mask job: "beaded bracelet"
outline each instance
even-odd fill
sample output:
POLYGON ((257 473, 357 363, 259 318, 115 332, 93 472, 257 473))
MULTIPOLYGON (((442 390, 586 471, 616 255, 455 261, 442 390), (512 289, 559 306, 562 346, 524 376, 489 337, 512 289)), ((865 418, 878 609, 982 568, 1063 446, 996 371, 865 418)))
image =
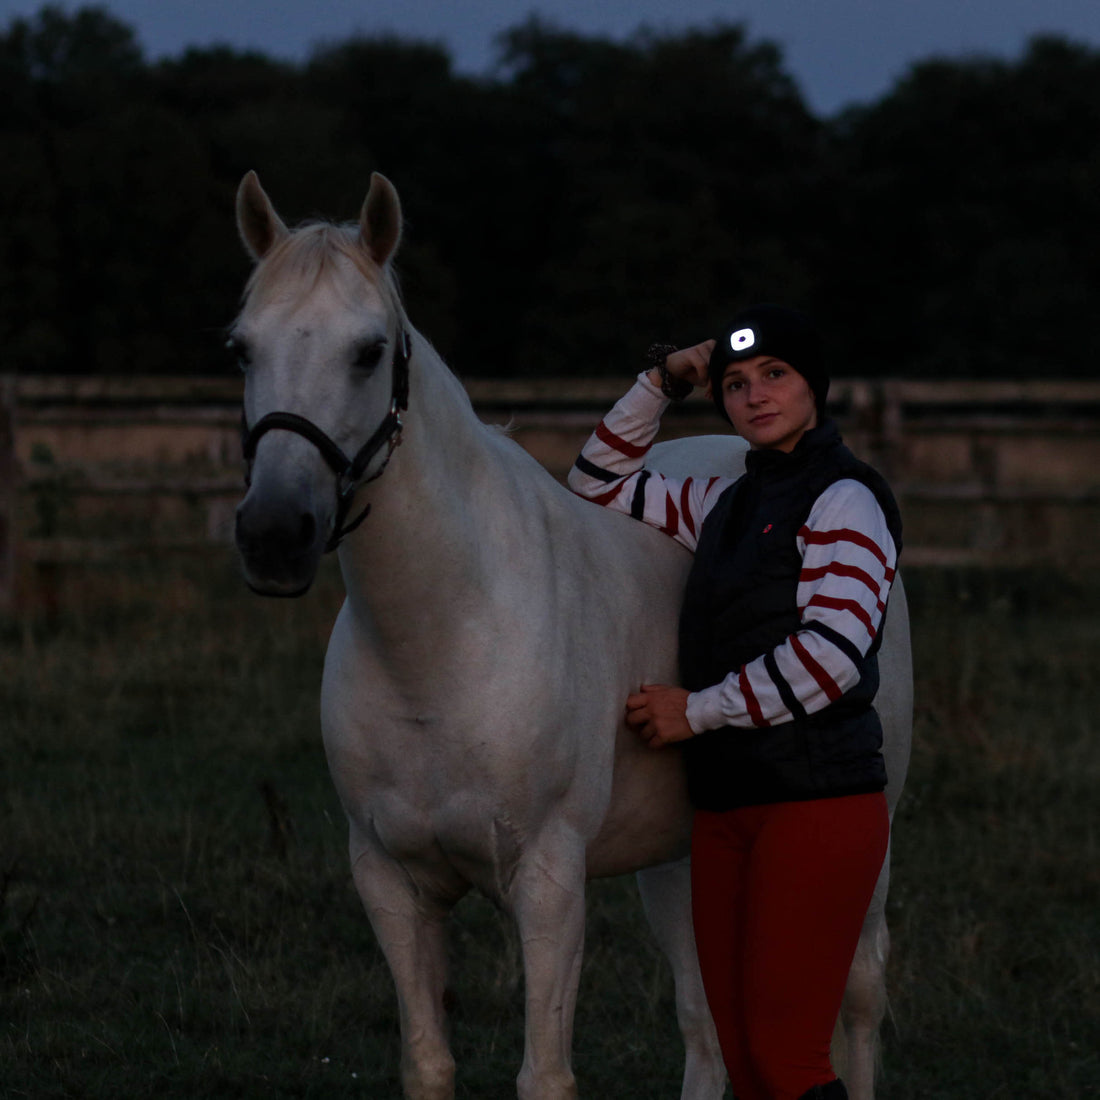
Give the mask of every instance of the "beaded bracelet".
POLYGON ((687 397, 692 391, 694 387, 689 380, 675 377, 668 371, 666 363, 667 356, 678 350, 674 344, 656 343, 649 347, 646 357, 648 369, 656 369, 660 375, 661 383, 660 387, 663 394, 673 400, 679 401, 687 397))

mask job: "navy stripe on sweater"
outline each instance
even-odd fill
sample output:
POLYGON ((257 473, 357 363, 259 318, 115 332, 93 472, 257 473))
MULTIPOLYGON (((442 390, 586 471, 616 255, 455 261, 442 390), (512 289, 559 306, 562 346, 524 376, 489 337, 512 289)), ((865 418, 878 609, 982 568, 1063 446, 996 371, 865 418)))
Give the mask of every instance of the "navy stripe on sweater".
POLYGON ((805 720, 807 713, 786 679, 780 672, 773 652, 770 651, 764 655, 764 663, 766 671, 774 684, 784 704, 795 720, 805 720))
POLYGON ((641 520, 644 519, 646 498, 645 497, 645 486, 651 475, 649 470, 643 470, 638 477, 635 488, 632 500, 630 513, 633 518, 641 520))
POLYGON ((832 644, 847 656, 852 663, 858 667, 863 659, 863 655, 853 642, 843 634, 818 621, 810 620, 802 624, 803 629, 814 632, 832 644))
POLYGON ((575 467, 586 475, 606 483, 610 483, 617 480, 622 476, 613 472, 602 468, 596 465, 581 455, 575 460, 575 467))

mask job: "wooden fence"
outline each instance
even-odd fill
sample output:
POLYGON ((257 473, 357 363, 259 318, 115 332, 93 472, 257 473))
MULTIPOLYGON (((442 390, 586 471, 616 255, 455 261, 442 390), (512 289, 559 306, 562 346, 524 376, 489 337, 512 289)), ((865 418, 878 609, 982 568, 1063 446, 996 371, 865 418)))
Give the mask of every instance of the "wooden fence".
MULTIPOLYGON (((39 565, 114 562, 136 554, 192 552, 223 546, 231 539, 233 511, 242 493, 239 432, 241 382, 236 378, 0 377, 0 604, 11 604, 22 579, 39 565)), ((1100 554, 1100 382, 943 382, 838 380, 832 386, 830 405, 850 445, 892 479, 906 520, 906 562, 913 565, 1050 566, 1091 570, 1100 554)), ((513 437, 561 479, 592 427, 628 383, 622 380, 474 380, 466 382, 476 409, 489 422, 510 424, 513 437)), ((710 404, 698 397, 665 414, 663 437, 725 430, 710 404)))

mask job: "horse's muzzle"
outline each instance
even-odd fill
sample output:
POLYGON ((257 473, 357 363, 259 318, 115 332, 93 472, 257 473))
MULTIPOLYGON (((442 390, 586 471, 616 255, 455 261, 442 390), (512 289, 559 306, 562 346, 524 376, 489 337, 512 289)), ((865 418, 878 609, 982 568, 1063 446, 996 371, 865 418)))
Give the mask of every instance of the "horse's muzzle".
POLYGON ((256 593, 269 596, 293 597, 304 594, 310 587, 316 574, 325 540, 319 533, 317 520, 311 512, 286 509, 275 511, 258 507, 247 497, 237 509, 235 528, 235 540, 241 559, 247 584, 256 593))

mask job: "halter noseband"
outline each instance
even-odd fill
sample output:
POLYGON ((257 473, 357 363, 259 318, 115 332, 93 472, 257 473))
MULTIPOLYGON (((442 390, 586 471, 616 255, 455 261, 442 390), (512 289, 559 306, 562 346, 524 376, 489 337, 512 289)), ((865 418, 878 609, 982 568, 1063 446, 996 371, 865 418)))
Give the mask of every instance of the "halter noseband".
POLYGON ((399 324, 392 364, 392 391, 389 411, 367 441, 350 460, 338 445, 321 429, 306 418, 294 413, 277 411, 266 414, 250 430, 243 409, 241 420, 242 449, 245 462, 245 484, 250 486, 252 463, 261 437, 272 429, 291 431, 305 438, 316 447, 336 477, 336 493, 337 507, 333 524, 333 533, 326 544, 325 553, 335 550, 345 536, 355 530, 371 511, 369 502, 355 519, 345 524, 355 491, 360 485, 374 480, 382 474, 401 439, 403 424, 401 413, 408 409, 410 342, 407 330, 399 324), (363 475, 383 446, 387 448, 382 463, 365 481, 363 475))

